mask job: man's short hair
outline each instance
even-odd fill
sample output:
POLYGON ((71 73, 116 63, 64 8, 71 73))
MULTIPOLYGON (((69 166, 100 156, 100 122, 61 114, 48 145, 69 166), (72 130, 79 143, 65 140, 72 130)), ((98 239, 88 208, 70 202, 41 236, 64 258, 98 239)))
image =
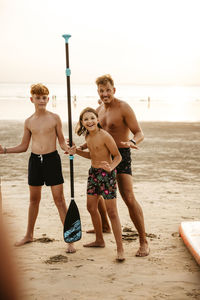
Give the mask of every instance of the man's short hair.
POLYGON ((31 90, 30 91, 31 95, 49 95, 49 91, 47 87, 44 85, 40 83, 36 84, 34 84, 31 86, 31 90))
POLYGON ((104 85, 105 85, 109 82, 112 86, 114 86, 114 82, 111 76, 109 75, 111 74, 107 74, 102 76, 101 76, 96 79, 96 82, 97 86, 101 84, 104 85))

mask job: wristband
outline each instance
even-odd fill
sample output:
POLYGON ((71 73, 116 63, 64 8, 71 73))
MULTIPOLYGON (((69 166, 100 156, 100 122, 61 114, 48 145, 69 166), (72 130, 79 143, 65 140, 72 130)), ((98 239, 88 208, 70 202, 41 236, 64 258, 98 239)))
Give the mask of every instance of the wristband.
POLYGON ((7 149, 8 148, 4 147, 4 152, 2 153, 6 154, 7 153, 7 149))
POLYGON ((135 145, 136 145, 136 141, 134 139, 130 139, 131 142, 135 145))

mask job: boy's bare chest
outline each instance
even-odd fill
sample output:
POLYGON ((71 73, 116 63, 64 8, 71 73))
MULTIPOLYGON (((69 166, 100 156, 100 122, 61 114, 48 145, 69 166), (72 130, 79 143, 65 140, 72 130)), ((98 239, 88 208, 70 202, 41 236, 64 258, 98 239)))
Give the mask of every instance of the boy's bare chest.
POLYGON ((33 135, 34 134, 49 134, 55 131, 55 126, 54 122, 49 122, 46 120, 42 120, 44 121, 32 121, 30 125, 30 129, 33 135))

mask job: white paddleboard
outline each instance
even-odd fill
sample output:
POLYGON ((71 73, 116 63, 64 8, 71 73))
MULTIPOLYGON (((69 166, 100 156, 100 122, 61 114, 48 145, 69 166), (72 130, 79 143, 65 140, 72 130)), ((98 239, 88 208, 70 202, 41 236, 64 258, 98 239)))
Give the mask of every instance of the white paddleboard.
POLYGON ((185 244, 191 253, 194 257, 198 264, 200 265, 200 221, 193 221, 189 222, 181 222, 179 229, 180 234, 185 244))

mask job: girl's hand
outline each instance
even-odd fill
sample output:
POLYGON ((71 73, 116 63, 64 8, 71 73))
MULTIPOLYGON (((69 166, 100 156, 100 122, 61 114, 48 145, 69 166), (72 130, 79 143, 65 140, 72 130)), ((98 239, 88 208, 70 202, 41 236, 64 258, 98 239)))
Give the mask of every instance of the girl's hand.
POLYGON ((107 161, 101 161, 99 165, 99 167, 103 169, 108 172, 111 172, 112 170, 111 166, 110 165, 107 161))

